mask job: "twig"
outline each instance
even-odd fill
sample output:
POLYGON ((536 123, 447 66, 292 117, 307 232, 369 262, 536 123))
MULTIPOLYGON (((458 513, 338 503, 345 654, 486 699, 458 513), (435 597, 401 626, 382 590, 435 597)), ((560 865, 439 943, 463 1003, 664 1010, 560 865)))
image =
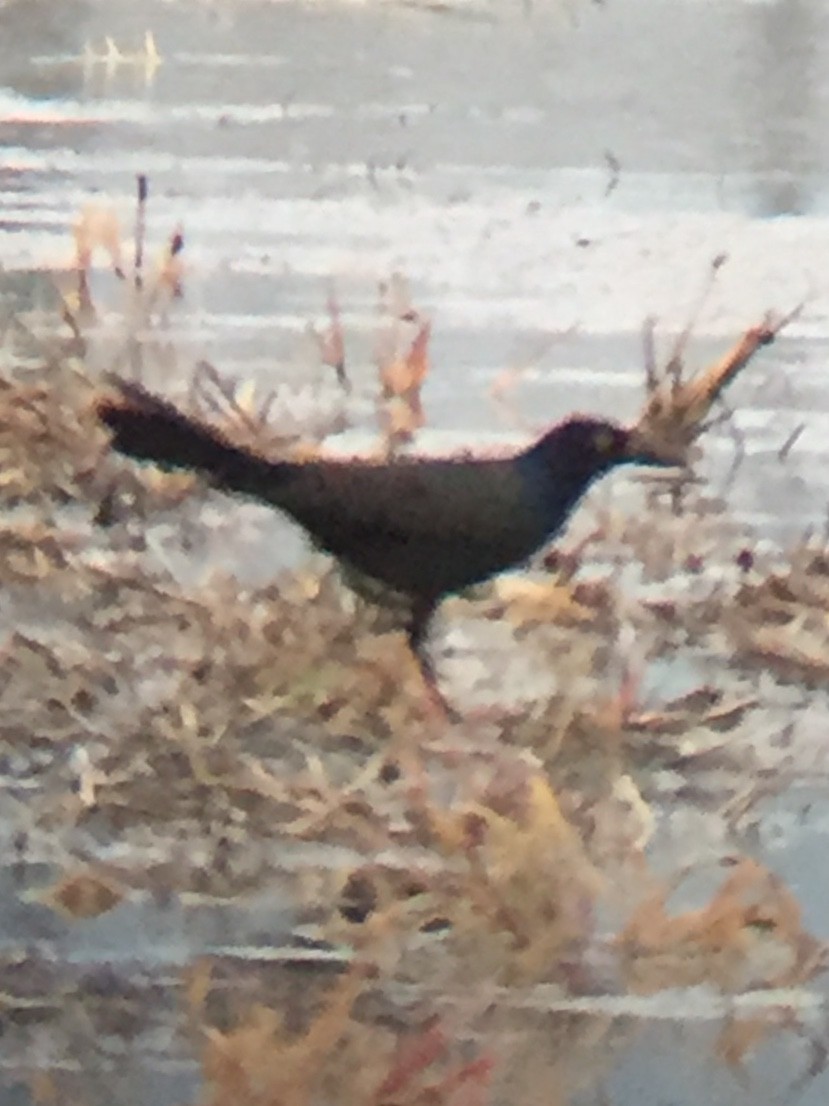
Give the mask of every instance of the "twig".
MULTIPOLYGON (((686 381, 681 380, 681 359, 690 331, 686 328, 674 348, 667 368, 669 376, 659 380, 650 359, 652 338, 646 324, 646 367, 648 396, 640 418, 633 429, 640 438, 678 464, 684 462, 689 446, 706 428, 705 421, 713 406, 733 379, 742 371, 759 349, 774 342, 780 332, 800 315, 805 303, 801 303, 785 316, 779 316, 769 313, 759 325, 749 328, 726 354, 702 372, 686 381)), ((722 262, 715 261, 715 267, 722 262)))

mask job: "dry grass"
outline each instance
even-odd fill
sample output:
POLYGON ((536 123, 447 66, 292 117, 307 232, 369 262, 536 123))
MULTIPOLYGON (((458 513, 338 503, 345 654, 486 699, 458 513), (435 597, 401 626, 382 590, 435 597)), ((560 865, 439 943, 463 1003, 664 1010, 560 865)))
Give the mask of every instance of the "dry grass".
MULTIPOLYGON (((296 979, 275 969, 258 946, 247 965, 224 955, 195 960, 183 977, 161 985, 66 982, 60 971, 19 987, 20 962, 0 965, 5 1008, 47 1023, 57 1041, 81 1010, 93 1031, 136 1037, 164 1014, 201 1059, 204 1101, 296 1106, 327 1101, 384 1106, 477 1106, 501 1100, 563 1102, 613 1049, 608 1021, 520 1011, 520 999, 547 985, 561 999, 640 994, 707 982, 723 990, 804 986, 822 967, 822 949, 806 932, 791 892, 758 865, 741 860, 705 908, 673 918, 666 907, 668 888, 649 871, 648 847, 657 831, 656 777, 677 778, 676 790, 712 804, 704 781, 716 774, 720 807, 746 818, 764 772, 751 738, 763 707, 736 677, 659 703, 641 698, 642 671, 677 647, 703 648, 727 634, 741 659, 806 684, 826 677, 826 551, 798 552, 787 568, 681 601, 636 603, 621 595, 614 572, 584 580, 584 565, 640 556, 667 574, 687 563, 686 529, 665 511, 657 554, 640 527, 600 518, 595 538, 560 555, 554 579, 457 601, 448 611, 504 622, 561 676, 556 690, 509 715, 448 726, 425 715, 417 675, 397 634, 383 632, 370 610, 353 610, 333 572, 302 568, 255 589, 217 571, 194 583, 164 568, 162 528, 209 535, 209 499, 191 478, 165 476, 113 459, 90 411, 99 389, 81 359, 87 340, 81 304, 67 306, 71 351, 59 345, 38 367, 9 354, 0 379, 0 581, 4 590, 0 741, 8 766, 2 785, 19 824, 20 854, 48 857, 55 874, 37 898, 79 925, 113 910, 198 895, 231 904, 275 887, 305 931, 343 951, 333 984, 321 967, 296 979), (609 908, 619 920, 610 934, 596 920, 609 908), (337 848, 336 861, 322 862, 316 848, 337 848)), ((726 358, 683 385, 676 364, 652 386, 640 427, 687 449, 720 390, 783 325, 768 322, 748 331, 726 358)), ((392 334, 377 362, 386 402, 384 448, 397 449, 416 429, 430 328, 397 286, 385 298, 392 334)), ((269 408, 203 369, 191 395, 240 438, 274 450, 293 447, 269 431, 269 408)), ((349 381, 338 305, 332 298, 319 352, 344 389, 349 381)), ((109 224, 87 219, 78 232, 80 274, 101 245, 116 259, 125 253, 109 224)), ((736 1065, 776 1022, 736 1022, 720 1043, 721 1056, 736 1065)), ((84 1099, 55 1074, 34 1081, 38 1101, 84 1099)), ((161 289, 172 296, 182 275, 171 250, 161 289)))

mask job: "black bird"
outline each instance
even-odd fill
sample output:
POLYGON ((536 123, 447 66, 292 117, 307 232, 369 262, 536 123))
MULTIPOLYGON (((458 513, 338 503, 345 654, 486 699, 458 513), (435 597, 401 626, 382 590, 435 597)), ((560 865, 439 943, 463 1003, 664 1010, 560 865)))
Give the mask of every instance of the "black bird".
POLYGON ((319 548, 333 555, 346 571, 346 579, 366 577, 405 599, 408 610, 406 633, 431 695, 452 714, 437 687, 435 673, 425 650, 429 621, 441 599, 523 562, 557 533, 589 486, 604 473, 621 464, 666 465, 676 459, 648 444, 637 431, 594 418, 573 417, 553 427, 527 448, 502 458, 407 458, 385 462, 360 459, 268 460, 254 451, 231 444, 221 432, 184 414, 176 407, 133 383, 117 382, 117 393, 98 402, 97 415, 111 431, 114 449, 133 458, 154 462, 162 468, 192 470, 205 476, 213 487, 277 507, 302 525, 319 548))

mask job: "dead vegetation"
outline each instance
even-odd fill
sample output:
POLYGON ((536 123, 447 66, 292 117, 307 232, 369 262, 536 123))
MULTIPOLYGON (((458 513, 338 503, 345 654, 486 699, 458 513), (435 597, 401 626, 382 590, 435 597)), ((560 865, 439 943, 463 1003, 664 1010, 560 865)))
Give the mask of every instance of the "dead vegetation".
MULTIPOLYGON (((173 235, 154 277, 143 273, 143 244, 127 274, 120 234, 112 220, 87 212, 77 227, 77 284, 61 305, 69 336, 42 347, 26 327, 13 323, 0 378, 0 581, 4 590, 0 734, 2 792, 17 828, 17 867, 46 860, 52 873, 35 898, 78 926, 114 911, 199 897, 229 905, 266 892, 293 916, 249 949, 193 956, 190 969, 161 985, 151 964, 139 980, 65 977, 57 964, 41 975, 18 959, 0 963, 0 999, 24 1053, 27 1018, 80 1045, 65 1019, 82 1009, 91 1027, 82 1048, 93 1050, 99 1033, 140 1041, 163 1014, 202 1061, 203 1101, 299 1106, 321 1100, 380 1106, 470 1106, 503 1100, 565 1102, 610 1046, 610 1020, 575 1021, 566 1003, 625 996, 635 1017, 637 996, 706 983, 723 992, 804 987, 823 967, 823 949, 804 929, 793 894, 760 864, 733 855, 743 825, 781 762, 756 746, 765 706, 750 684, 756 666, 804 685, 826 681, 827 552, 810 546, 766 576, 744 568, 699 596, 634 602, 619 590, 616 560, 656 555, 639 528, 599 514, 587 540, 567 543, 544 577, 447 604, 448 614, 511 626, 515 639, 558 678, 535 702, 451 726, 424 715, 418 678, 403 643, 348 599, 330 567, 283 571, 266 586, 248 587, 224 569, 197 581, 171 570, 165 557, 188 532, 192 548, 210 541, 209 499, 194 479, 163 475, 113 459, 90 410, 100 387, 83 360, 97 313, 86 276, 96 250, 105 249, 120 280, 132 287, 142 328, 181 290, 180 239, 173 235), (665 904, 674 886, 651 873, 648 854, 666 801, 721 815, 733 870, 703 909, 671 913, 665 904), (649 665, 670 656, 677 643, 728 657, 736 678, 656 701, 641 690, 649 665), (296 979, 268 961, 273 943, 292 951, 292 927, 312 941, 321 959, 296 979), (523 1008, 528 996, 553 993, 532 1016, 523 1008), (333 984, 322 953, 339 950, 333 984), (608 909, 618 921, 610 934, 596 919, 608 909)), ((383 452, 403 448, 421 424, 430 327, 398 281, 384 291, 378 366, 383 452)), ((785 319, 749 329, 725 357, 689 381, 682 381, 683 336, 662 374, 651 373, 640 429, 687 451, 721 390, 785 324, 785 319)), ((277 398, 238 390, 207 365, 193 379, 190 400, 240 439, 273 451, 319 447, 275 430, 277 398)), ((799 1024, 774 1009, 731 1021, 717 1047, 735 1068, 766 1032, 799 1024)), ((345 395, 352 387, 339 308, 332 292, 318 349, 345 395)), ((682 520, 665 509, 657 574, 705 574, 689 563, 682 520)), ((56 1101, 67 1093, 59 1075, 45 1072, 32 1083, 37 1101, 56 1101)), ((147 352, 128 342, 123 355, 133 365, 147 352)), ((257 539, 238 528, 233 553, 257 539)))

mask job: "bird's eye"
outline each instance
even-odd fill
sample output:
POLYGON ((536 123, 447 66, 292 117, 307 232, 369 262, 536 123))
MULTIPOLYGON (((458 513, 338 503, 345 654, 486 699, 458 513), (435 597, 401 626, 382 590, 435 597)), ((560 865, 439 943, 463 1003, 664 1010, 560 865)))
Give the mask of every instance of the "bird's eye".
POLYGON ((594 446, 599 453, 608 453, 612 451, 615 445, 615 436, 611 430, 607 428, 597 430, 594 436, 594 446))

